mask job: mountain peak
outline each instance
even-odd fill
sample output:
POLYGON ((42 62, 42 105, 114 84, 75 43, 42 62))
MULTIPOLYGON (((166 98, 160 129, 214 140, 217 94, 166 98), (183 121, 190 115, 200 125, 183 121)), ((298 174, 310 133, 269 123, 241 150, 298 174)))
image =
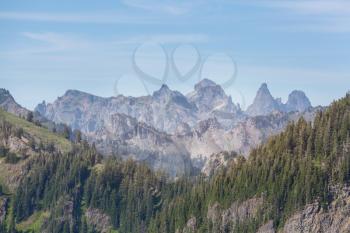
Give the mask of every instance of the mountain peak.
POLYGON ((14 99, 8 90, 4 89, 5 88, 0 88, 0 104, 9 99, 14 100, 14 99))
POLYGON ((78 96, 82 94, 87 94, 83 92, 78 90, 70 89, 66 91, 64 95, 65 96, 78 96))
POLYGON ((161 88, 159 89, 165 91, 170 91, 169 87, 165 84, 162 84, 161 88))
POLYGON ((194 90, 204 89, 202 88, 209 87, 218 86, 214 81, 207 79, 202 79, 201 81, 196 84, 194 88, 196 89, 194 90))
POLYGON ((153 98, 158 102, 165 103, 172 103, 181 106, 185 108, 192 109, 193 107, 194 106, 190 104, 184 95, 177 91, 174 91, 169 88, 166 84, 163 84, 159 90, 154 92, 153 94, 153 98))
POLYGON ((286 107, 287 111, 297 111, 301 112, 307 110, 310 106, 311 108, 311 103, 310 101, 303 91, 297 90, 293 90, 289 95, 288 100, 286 104, 286 107))
POLYGON ((171 95, 172 92, 166 84, 162 84, 161 88, 153 93, 153 97, 157 97, 156 98, 158 97, 171 95))
POLYGON ((280 110, 278 101, 274 99, 270 92, 266 83, 263 83, 258 90, 255 98, 252 105, 249 106, 247 110, 248 115, 256 116, 259 115, 266 115, 272 113, 270 112, 278 111, 280 110))
POLYGON ((14 98, 8 90, 1 88, 0 89, 0 108, 4 109, 5 111, 9 112, 18 116, 25 116, 27 115, 29 111, 17 103, 14 98))
POLYGON ((201 113, 205 115, 214 111, 217 112, 224 112, 235 113, 239 110, 233 103, 231 97, 226 95, 226 94, 222 87, 211 80, 207 79, 203 79, 194 86, 194 91, 188 94, 187 96, 191 103, 195 104, 201 113))
POLYGON ((271 95, 271 94, 268 88, 267 83, 262 83, 259 89, 258 88, 258 93, 261 93, 271 95))

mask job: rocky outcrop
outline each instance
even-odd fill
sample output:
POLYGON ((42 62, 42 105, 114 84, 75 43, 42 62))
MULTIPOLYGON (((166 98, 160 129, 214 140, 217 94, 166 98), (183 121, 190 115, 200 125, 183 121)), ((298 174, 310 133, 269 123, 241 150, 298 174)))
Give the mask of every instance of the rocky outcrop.
POLYGON ((187 222, 186 225, 182 231, 182 233, 195 233, 197 229, 197 221, 195 217, 190 218, 187 222))
POLYGON ((18 162, 14 163, 7 162, 5 158, 0 158, 0 175, 2 179, 3 184, 11 191, 15 190, 19 184, 22 178, 28 173, 27 166, 30 161, 30 157, 39 153, 33 150, 31 144, 32 138, 28 135, 22 135, 21 137, 17 137, 13 135, 9 135, 6 139, 0 132, 0 147, 7 149, 7 154, 11 153, 18 158, 18 162))
POLYGON ((322 209, 318 202, 311 204, 307 205, 304 209, 296 213, 287 220, 281 232, 286 233, 298 233, 307 232, 311 233, 328 232, 334 232, 345 233, 350 232, 350 188, 343 188, 335 193, 336 199, 328 206, 328 210, 322 209))
MULTIPOLYGON (((286 220, 284 226, 277 232, 281 233, 324 233, 328 232, 333 233, 346 233, 350 232, 350 188, 348 187, 341 188, 337 187, 333 187, 331 192, 333 193, 333 201, 328 205, 327 209, 323 209, 317 201, 311 204, 306 205, 302 210, 298 211, 286 220)), ((276 232, 273 225, 273 221, 269 221, 258 229, 257 233, 272 233, 276 232)))
POLYGON ((226 167, 229 162, 234 162, 238 156, 237 153, 233 152, 228 152, 225 151, 210 155, 208 159, 206 160, 201 172, 208 176, 211 176, 216 173, 215 172, 220 170, 221 168, 226 167))
POLYGON ((68 230, 69 229, 70 232, 73 231, 74 226, 76 223, 76 221, 73 214, 74 210, 74 203, 71 198, 67 195, 65 195, 59 199, 55 205, 55 211, 51 212, 50 212, 49 216, 44 218, 43 220, 43 224, 41 226, 40 232, 45 233, 57 232, 58 228, 61 232, 65 231, 68 232, 68 230), (67 229, 63 229, 65 228, 69 228, 67 229))
POLYGON ((101 233, 109 233, 112 228, 110 217, 98 209, 88 208, 85 214, 86 219, 88 226, 89 226, 101 233))
POLYGON ((274 224, 273 226, 273 221, 271 220, 269 221, 263 225, 258 229, 257 233, 275 233, 274 224))
POLYGON ((6 215, 7 211, 7 205, 8 199, 5 197, 1 197, 0 195, 0 226, 4 224, 5 222, 6 215))
POLYGON ((208 220, 212 222, 212 224, 217 231, 223 232, 227 232, 228 228, 234 229, 237 224, 245 222, 253 219, 256 215, 259 210, 262 206, 263 202, 263 198, 253 198, 247 200, 243 202, 234 202, 229 209, 223 210, 218 203, 216 203, 208 208, 207 216, 208 220))
MULTIPOLYGON (((350 232, 350 188, 348 187, 341 188, 337 187, 333 187, 331 192, 334 199, 326 209, 321 208, 321 205, 317 201, 311 204, 306 205, 303 209, 295 213, 287 219, 283 227, 277 232, 282 233, 324 233, 328 232, 335 233, 346 233, 350 232)), ((230 232, 230 229, 234 229, 237 224, 242 223, 246 223, 254 218, 262 206, 263 202, 263 198, 252 198, 240 203, 238 202, 234 202, 229 209, 223 210, 220 205, 216 203, 208 208, 207 217, 212 223, 213 227, 216 232, 230 232)), ((258 228, 257 233, 274 233, 278 231, 275 228, 272 220, 266 222, 258 228)))
POLYGON ((0 89, 0 108, 4 109, 6 111, 18 116, 25 117, 26 117, 29 112, 30 111, 24 108, 15 101, 13 97, 8 90, 1 88, 0 89))

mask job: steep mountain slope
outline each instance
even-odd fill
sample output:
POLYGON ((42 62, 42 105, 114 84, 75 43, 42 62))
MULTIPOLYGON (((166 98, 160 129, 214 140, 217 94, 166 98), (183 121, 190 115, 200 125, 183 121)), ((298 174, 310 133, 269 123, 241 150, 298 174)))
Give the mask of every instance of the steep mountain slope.
POLYGON ((303 119, 288 125, 285 131, 278 135, 270 138, 267 143, 252 151, 247 159, 240 157, 234 159, 228 167, 215 174, 209 182, 200 180, 194 185, 190 182, 186 188, 182 187, 183 193, 172 196, 169 204, 164 208, 150 225, 151 232, 276 232, 348 232, 350 218, 348 212, 348 207, 350 171, 350 93, 344 98, 335 102, 326 110, 317 114, 313 123, 308 123, 303 119))
POLYGON ((237 120, 241 114, 240 109, 232 103, 231 97, 226 96, 222 88, 211 81, 204 80, 197 84, 193 93, 186 97, 179 92, 170 90, 165 84, 159 90, 154 92, 152 96, 134 97, 128 97, 120 96, 108 98, 103 98, 77 91, 68 91, 61 97, 51 104, 44 103, 37 106, 36 110, 44 116, 53 121, 66 123, 73 128, 78 128, 85 132, 92 132, 98 129, 107 119, 111 115, 117 113, 125 114, 149 125, 160 131, 171 134, 175 134, 182 126, 186 125, 191 128, 195 126, 199 120, 204 120, 211 117, 215 117, 224 123, 227 119, 230 123, 237 120))
MULTIPOLYGON (((34 150, 34 155, 21 157, 19 161, 31 158, 18 183, 8 194, 6 185, 0 189, 0 221, 0 229, 5 233, 22 232, 78 233, 93 232, 248 232, 301 232, 305 231, 316 232, 322 231, 347 232, 349 219, 348 208, 350 173, 350 93, 344 98, 335 102, 323 112, 319 112, 312 123, 301 119, 294 123, 289 124, 284 132, 270 138, 267 143, 253 150, 247 160, 236 154, 221 154, 211 161, 213 166, 220 164, 227 157, 231 157, 226 166, 219 168, 209 177, 183 178, 169 183, 164 175, 155 173, 146 166, 138 165, 131 161, 121 161, 115 158, 102 159, 94 148, 83 142, 72 145, 70 153, 40 146, 40 141, 34 140, 31 144, 26 144, 25 139, 30 140, 32 128, 37 126, 29 122, 21 137, 17 135, 17 126, 12 125, 12 118, 26 124, 23 120, 12 115, 0 124, 3 140, 16 137, 31 148, 43 148, 38 151, 29 148, 25 155, 34 150), (5 196, 1 190, 5 190, 5 196)), ((202 124, 201 129, 207 130, 218 125, 214 119, 202 124)), ((7 154, 1 161, 18 163, 18 160, 7 154)), ((122 117, 120 126, 131 125, 124 122, 134 120, 122 117)), ((49 132, 44 139, 58 136, 49 132)), ((11 149, 16 155, 20 154, 15 149, 11 149)), ((2 144, 7 150, 10 144, 2 144)), ((23 145, 19 141, 14 145, 23 145)), ((127 126, 124 132, 129 132, 127 126)))
POLYGON ((51 104, 41 104, 35 109, 41 114, 51 120, 68 124, 73 128, 78 128, 85 132, 92 132, 97 130, 103 126, 104 122, 108 121, 109 116, 116 113, 124 114, 143 122, 163 132, 172 132, 176 130, 177 126, 184 122, 188 124, 195 124, 195 119, 194 115, 196 111, 195 107, 188 103, 185 97, 178 92, 170 90, 167 86, 163 85, 160 90, 156 91, 152 96, 136 97, 128 97, 120 96, 108 98, 97 97, 86 93, 74 90, 69 90, 61 97, 51 104))
POLYGON ((93 133, 86 133, 85 136, 95 143, 97 149, 107 155, 116 155, 126 159, 130 158, 136 161, 144 162, 154 169, 165 171, 172 176, 190 175, 193 170, 190 155, 187 150, 177 143, 170 135, 158 131, 154 128, 136 120, 136 119, 123 114, 116 113, 110 116, 110 119, 107 124, 103 126, 97 131, 93 133))
POLYGON ((201 161, 203 165, 211 154, 215 154, 224 151, 234 151, 247 157, 251 149, 258 146, 266 141, 271 136, 280 132, 292 121, 297 121, 300 117, 304 117, 308 121, 312 121, 316 115, 317 111, 323 108, 315 108, 308 111, 302 112, 284 113, 278 112, 265 116, 249 117, 238 123, 231 130, 225 130, 214 117, 199 122, 198 127, 186 135, 177 136, 175 140, 186 148, 191 156, 195 166, 201 169, 201 161))
POLYGON ((12 96, 9 91, 2 88, 0 88, 0 108, 1 108, 6 111, 18 116, 27 117, 29 111, 21 106, 16 102, 12 96))
POLYGON ((193 92, 185 96, 179 92, 170 90, 165 84, 151 96, 135 97, 128 97, 120 96, 108 98, 97 97, 80 91, 70 90, 51 104, 42 103, 37 106, 36 111, 47 118, 57 123, 63 123, 75 129, 80 129, 90 142, 95 142, 98 150, 105 154, 118 154, 125 158, 133 158, 139 161, 145 160, 155 168, 165 170, 172 174, 188 174, 191 166, 201 170, 211 154, 233 150, 247 155, 251 148, 263 142, 270 136, 279 132, 291 121, 304 114, 312 115, 316 112, 313 108, 307 110, 300 100, 301 92, 292 92, 287 108, 291 111, 302 109, 307 111, 291 113, 287 111, 279 111, 284 105, 273 99, 265 83, 259 90, 255 102, 258 107, 265 106, 263 114, 267 116, 248 116, 237 106, 233 103, 231 97, 226 95, 222 87, 209 80, 205 79, 195 85, 193 92), (146 132, 141 135, 137 129, 141 127, 146 132))
POLYGON ((158 191, 167 186, 165 179, 161 175, 157 176, 146 165, 138 165, 130 160, 125 162, 114 158, 101 161, 101 157, 94 148, 83 141, 72 145, 69 141, 43 128, 1 110, 0 123, 0 233, 24 233, 29 232, 36 233, 105 232, 113 233, 117 227, 122 232, 139 232, 145 225, 161 205, 161 193, 158 191), (107 205, 101 206, 102 202, 106 197, 112 202, 103 202, 107 205), (118 218, 112 215, 118 212, 118 218))
POLYGON ((72 146, 68 140, 62 137, 52 133, 48 130, 42 127, 37 126, 32 123, 0 109, 0 183, 5 184, 12 191, 19 183, 21 178, 28 172, 27 167, 34 157, 40 154, 53 152, 55 150, 62 152, 67 152, 71 150, 72 146))

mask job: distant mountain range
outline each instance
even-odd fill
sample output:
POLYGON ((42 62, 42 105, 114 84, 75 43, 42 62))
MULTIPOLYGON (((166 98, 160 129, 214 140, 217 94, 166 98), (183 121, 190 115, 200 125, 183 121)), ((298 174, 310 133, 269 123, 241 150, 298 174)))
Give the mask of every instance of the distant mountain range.
MULTIPOLYGON (((76 90, 69 90, 62 96, 52 103, 41 103, 35 108, 36 118, 58 124, 66 124, 73 129, 79 129, 90 142, 94 142, 98 150, 107 155, 114 155, 146 162, 153 168, 163 170, 174 176, 189 174, 200 171, 211 172, 208 163, 214 159, 210 157, 220 155, 222 151, 233 151, 247 155, 250 149, 265 141, 271 135, 280 132, 289 122, 303 116, 308 120, 312 120, 315 113, 319 108, 312 107, 310 101, 302 91, 293 91, 285 104, 272 96, 265 83, 260 87, 252 105, 248 107, 247 111, 243 111, 238 105, 234 104, 231 97, 226 94, 221 86, 208 79, 204 79, 195 85, 193 92, 185 95, 164 85, 152 95, 139 97, 127 97, 122 95, 106 98, 96 96, 76 90)), ((28 114, 27 110, 18 105, 8 91, 2 90, 0 96, 0 107, 17 115, 28 114)))
POLYGON ((248 108, 246 112, 249 116, 268 115, 274 112, 291 112, 295 111, 302 112, 307 110, 312 107, 310 102, 308 98, 306 97, 305 93, 301 91, 295 90, 289 94, 288 101, 284 104, 282 103, 280 98, 275 99, 271 94, 268 88, 266 83, 263 83, 259 89, 253 103, 248 108))

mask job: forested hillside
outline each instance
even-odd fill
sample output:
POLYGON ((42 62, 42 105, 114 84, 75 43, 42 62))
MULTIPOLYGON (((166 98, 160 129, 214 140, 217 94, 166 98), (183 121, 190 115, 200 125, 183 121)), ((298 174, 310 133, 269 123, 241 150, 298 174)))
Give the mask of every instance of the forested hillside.
POLYGON ((157 232, 174 232, 178 229, 182 229, 189 219, 196 224, 191 228, 200 232, 256 232, 259 226, 272 219, 276 230, 281 228, 289 216, 309 203, 317 201, 322 209, 327 209, 328 205, 333 199, 334 188, 348 185, 350 178, 350 93, 344 98, 335 102, 324 112, 320 112, 316 117, 313 124, 309 123, 302 119, 295 123, 291 123, 284 132, 277 136, 272 137, 267 143, 253 150, 247 160, 241 158, 213 177, 207 182, 202 180, 192 188, 188 188, 184 194, 174 197, 156 216, 150 226, 150 232, 157 232), (255 216, 249 219, 234 222, 227 220, 223 225, 219 216, 213 216, 208 209, 213 209, 213 206, 222 210, 215 213, 219 215, 234 203, 238 205, 249 199, 254 200, 253 198, 260 198, 264 201, 262 205, 256 205, 255 216))
MULTIPOLYGON (((30 123, 24 127, 1 115, 1 166, 12 166, 9 172, 18 172, 17 185, 9 188, 1 172, 0 205, 0 232, 46 232, 50 233, 67 232, 88 233, 95 232, 256 232, 261 225, 271 221, 274 229, 281 229, 289 217, 309 203, 317 203, 325 211, 334 198, 334 190, 347 186, 350 178, 350 94, 342 99, 333 103, 326 111, 318 113, 313 123, 308 123, 302 119, 295 123, 291 123, 283 133, 273 137, 265 144, 253 150, 247 160, 240 156, 224 168, 211 177, 201 177, 183 178, 171 182, 165 175, 151 171, 147 166, 129 161, 121 161, 117 158, 104 159, 97 153, 95 148, 83 141, 78 141, 72 145, 70 151, 62 150, 39 136, 35 136, 34 125, 30 123), (21 150, 11 145, 19 140, 27 150, 21 150)), ((46 138, 60 137, 49 132, 46 138)), ((61 143, 66 146, 64 138, 60 136, 61 143)))

